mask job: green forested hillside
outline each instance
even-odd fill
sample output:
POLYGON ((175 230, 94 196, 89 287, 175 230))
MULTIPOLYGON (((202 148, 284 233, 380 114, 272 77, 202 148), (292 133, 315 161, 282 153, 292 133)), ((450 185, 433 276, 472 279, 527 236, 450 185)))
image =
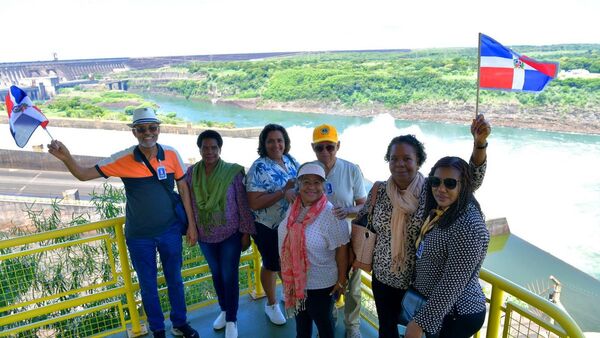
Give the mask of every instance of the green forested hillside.
MULTIPOLYGON (((394 109, 406 104, 453 102, 462 103, 474 103, 476 94, 476 48, 458 48, 454 49, 435 49, 404 52, 308 53, 289 57, 243 62, 201 62, 186 64, 163 70, 169 72, 187 73, 188 78, 151 84, 159 89, 190 98, 205 99, 218 98, 241 99, 254 99, 281 102, 311 102, 334 103, 349 108, 358 108, 376 105, 394 109)), ((561 77, 551 83, 542 94, 526 94, 495 91, 481 91, 481 102, 497 106, 506 103, 529 106, 571 107, 586 110, 593 109, 600 105, 600 77, 593 76, 561 77)), ((559 61, 561 70, 585 69, 591 73, 600 73, 600 45, 555 45, 551 46, 514 46, 515 51, 542 60, 559 61)))

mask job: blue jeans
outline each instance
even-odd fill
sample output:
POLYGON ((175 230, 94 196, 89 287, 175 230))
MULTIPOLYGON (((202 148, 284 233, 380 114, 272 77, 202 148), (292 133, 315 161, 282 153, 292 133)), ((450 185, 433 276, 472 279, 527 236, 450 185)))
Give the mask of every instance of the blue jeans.
POLYGON ((183 282, 181 274, 182 262, 182 237, 179 223, 176 223, 159 236, 151 238, 127 238, 126 242, 132 263, 138 277, 144 309, 146 313, 149 326, 152 331, 165 329, 163 312, 159 300, 157 280, 157 266, 156 253, 158 249, 168 289, 168 294, 171 307, 170 320, 175 328, 186 324, 186 307, 183 282))
POLYGON ((241 253, 241 233, 237 232, 221 242, 217 243, 212 243, 198 242, 201 250, 209 266, 212 276, 213 283, 221 310, 226 312, 226 322, 236 322, 239 303, 239 265, 241 253))

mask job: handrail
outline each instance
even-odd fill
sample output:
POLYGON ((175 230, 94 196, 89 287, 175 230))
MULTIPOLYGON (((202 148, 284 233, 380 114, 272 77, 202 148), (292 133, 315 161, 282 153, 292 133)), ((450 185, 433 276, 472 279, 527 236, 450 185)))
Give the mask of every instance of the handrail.
MULTIPOLYGON (((79 307, 89 299, 108 299, 115 296, 121 295, 127 300, 122 306, 128 310, 130 319, 125 322, 132 326, 130 333, 134 336, 142 334, 144 330, 140 317, 136 309, 136 301, 135 293, 140 287, 132 281, 133 272, 129 268, 129 261, 123 233, 124 216, 113 219, 95 222, 8 239, 0 240, 0 250, 42 242, 97 230, 113 228, 114 232, 111 241, 115 244, 117 249, 115 259, 119 259, 121 270, 116 274, 122 278, 123 284, 111 290, 104 290, 98 289, 94 294, 52 304, 47 304, 35 309, 31 308, 24 312, 9 314, 0 319, 0 326, 12 324, 30 318, 49 313, 53 311, 79 307)), ((501 329, 500 324, 503 314, 509 316, 510 306, 504 306, 504 293, 509 294, 543 312, 553 319, 557 325, 550 325, 555 333, 577 338, 584 337, 583 333, 571 316, 558 306, 522 287, 482 267, 480 274, 480 278, 492 286, 486 336, 490 338, 499 336, 501 329)), ((89 240, 106 239, 108 235, 99 235, 91 234, 83 240, 78 239, 62 242, 58 245, 38 246, 21 251, 10 253, 0 254, 0 263, 10 259, 17 259, 28 254, 50 249, 59 249, 64 246, 81 244, 89 240)), ((245 261, 252 261, 253 278, 248 278, 248 290, 252 290, 251 295, 260 297, 265 295, 259 277, 260 265, 260 257, 253 242, 252 244, 253 252, 242 256, 241 263, 245 261)), ((361 277, 363 293, 366 297, 372 299, 371 282, 371 275, 363 272, 361 277)), ((204 265, 189 268, 183 271, 184 275, 190 275, 208 271, 208 267, 204 265)), ((32 303, 28 301, 0 308, 1 311, 10 311, 17 307, 32 303)), ((33 323, 11 329, 12 334, 37 325, 33 323)), ((377 327, 373 316, 368 317, 364 311, 363 316, 370 325, 377 327)), ((73 290, 68 292, 90 292, 94 289, 87 287, 73 290)), ((193 284, 211 277, 209 275, 194 279, 193 284)), ((204 302, 191 304, 192 308, 205 306, 204 302)), ((121 318, 122 328, 126 326, 123 318, 121 318)), ((44 322, 52 323, 58 320, 51 319, 44 322)), ((509 325, 505 323, 504 331, 509 325)), ((107 250, 111 256, 113 251, 107 250)), ((104 286, 100 283, 97 287, 104 286)))
POLYGON ((8 248, 42 241, 56 238, 69 236, 95 230, 117 226, 125 223, 125 217, 119 217, 110 219, 94 222, 58 229, 16 237, 8 239, 0 240, 0 249, 4 249, 8 248))
MULTIPOLYGON (((492 285, 492 295, 490 301, 490 310, 488 315, 487 338, 494 338, 499 337, 500 320, 502 315, 503 297, 503 293, 506 292, 522 301, 531 305, 542 311, 555 320, 558 325, 567 332, 568 337, 583 338, 584 334, 571 316, 561 308, 536 294, 484 268, 480 269, 480 279, 492 285)), ((371 273, 363 272, 361 279, 364 287, 371 291, 371 273)), ((376 325, 367 317, 363 316, 372 326, 376 325)), ((368 294, 372 298, 372 293, 368 294)))
MULTIPOLYGON (((554 319, 566 332, 569 337, 583 338, 584 334, 571 316, 566 312, 554 304, 534 293, 484 268, 480 270, 480 278, 492 285, 492 297, 488 322, 493 322, 500 318, 500 313, 496 313, 492 307, 503 304, 494 304, 494 290, 504 291, 525 302, 532 305, 545 313, 554 319)), ((489 324, 488 327, 487 337, 498 337, 498 328, 491 330, 489 324)))
MULTIPOLYGON (((558 325, 567 332, 568 337, 583 338, 584 334, 571 316, 563 309, 534 293, 482 267, 480 273, 480 279, 492 285, 492 295, 490 301, 490 310, 488 315, 487 338, 494 338, 499 337, 499 325, 502 314, 503 298, 503 293, 506 292, 524 302, 529 304, 542 311, 555 320, 558 325)), ((371 290, 371 273, 363 272, 361 278, 364 287, 371 290)), ((364 317, 373 326, 375 326, 370 318, 364 317)), ((372 293, 368 294, 372 298, 372 293)))
MULTIPOLYGON (((15 303, 0 308, 0 312, 4 312, 0 317, 0 327, 18 323, 25 320, 34 320, 34 322, 22 324, 12 328, 1 329, 0 336, 16 334, 25 330, 39 328, 43 325, 50 325, 55 324, 62 320, 70 319, 91 313, 91 310, 81 311, 81 306, 95 302, 122 297, 118 307, 121 329, 115 329, 123 331, 127 323, 131 325, 129 336, 138 336, 146 333, 146 329, 142 323, 141 316, 138 312, 135 292, 139 290, 139 285, 132 280, 133 272, 130 267, 123 231, 124 216, 112 219, 84 224, 6 239, 0 240, 0 247, 5 253, 0 255, 0 264, 24 257, 34 257, 39 254, 102 241, 116 245, 116 257, 108 246, 106 252, 108 260, 118 259, 121 270, 116 272, 111 264, 111 270, 114 276, 110 283, 101 283, 70 290, 41 298, 31 299, 24 299, 15 303), (73 295, 78 293, 79 297, 54 303, 43 304, 48 300, 57 300, 60 296, 73 295), (80 234, 82 238, 76 237, 53 245, 52 240, 72 237, 80 234), (112 228, 111 234, 85 234, 94 231, 105 232, 112 228), (122 307, 128 308, 129 319, 124 318, 122 307), (120 276, 122 283, 119 287, 113 283, 120 276), (77 309, 73 314, 61 315, 70 309, 77 309), (57 317, 52 317, 45 319, 51 313, 62 313, 57 317), (6 249, 23 247, 12 252, 6 249), (112 288, 108 290, 102 289, 110 284, 112 288), (38 307, 28 307, 34 303, 38 303, 38 307), (20 307, 25 311, 13 312, 20 307), (48 246, 39 244, 48 241, 48 246)), ((248 264, 239 268, 248 272, 248 287, 241 292, 252 292, 255 296, 260 297, 264 295, 259 277, 253 280, 249 274, 248 264)), ((253 242, 253 252, 242 255, 240 263, 252 262, 255 274, 260 270, 260 257, 253 242)), ((209 272, 208 266, 204 264, 184 269, 181 274, 189 277, 194 274, 209 272)), ((211 279, 210 275, 190 279, 186 284, 202 282, 211 279)), ((211 300, 190 304, 193 309, 211 304, 211 300)), ((117 331, 109 328, 104 332, 97 333, 100 337, 117 331)), ((93 307, 93 309, 104 309, 108 306, 93 307)), ((164 282, 164 277, 159 276, 157 281, 164 282)), ((11 274, 9 278, 18 278, 18 275, 11 274)), ((12 283, 12 279, 7 282, 12 283)))

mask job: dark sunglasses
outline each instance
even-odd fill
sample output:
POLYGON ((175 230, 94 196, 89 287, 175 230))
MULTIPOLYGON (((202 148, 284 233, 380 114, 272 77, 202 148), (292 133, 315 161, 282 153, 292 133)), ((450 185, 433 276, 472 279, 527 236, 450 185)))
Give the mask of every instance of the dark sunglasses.
POLYGON ((429 177, 429 181, 430 185, 434 188, 437 188, 443 183, 446 188, 451 190, 456 188, 458 183, 457 179, 451 178, 447 178, 443 179, 443 180, 438 177, 432 176, 429 177))
POLYGON ((334 145, 328 144, 330 145, 316 145, 314 148, 315 151, 319 153, 320 152, 322 152, 325 148, 328 152, 332 152, 334 151, 336 147, 334 145))
POLYGON ((147 130, 151 132, 156 132, 159 128, 159 126, 155 125, 150 125, 152 126, 145 127, 141 126, 137 126, 134 128, 136 131, 136 132, 141 134, 146 132, 147 130))

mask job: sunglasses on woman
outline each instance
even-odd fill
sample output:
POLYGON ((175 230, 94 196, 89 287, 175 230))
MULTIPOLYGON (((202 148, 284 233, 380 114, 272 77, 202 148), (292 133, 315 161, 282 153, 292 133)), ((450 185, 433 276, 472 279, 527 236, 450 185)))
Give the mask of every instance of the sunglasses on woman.
POLYGON ((433 176, 429 176, 429 181, 430 185, 434 188, 438 188, 442 183, 448 189, 452 190, 456 188, 458 183, 457 179, 451 178, 446 178, 442 180, 441 178, 433 176))
POLYGON ((335 150, 335 146, 330 144, 328 145, 316 145, 314 148, 314 150, 318 153, 322 152, 325 148, 328 152, 332 152, 335 150))
POLYGON ((159 128, 159 126, 157 125, 152 125, 147 127, 139 126, 137 126, 133 129, 135 129, 137 133, 143 134, 144 133, 148 130, 151 132, 156 132, 159 128))

